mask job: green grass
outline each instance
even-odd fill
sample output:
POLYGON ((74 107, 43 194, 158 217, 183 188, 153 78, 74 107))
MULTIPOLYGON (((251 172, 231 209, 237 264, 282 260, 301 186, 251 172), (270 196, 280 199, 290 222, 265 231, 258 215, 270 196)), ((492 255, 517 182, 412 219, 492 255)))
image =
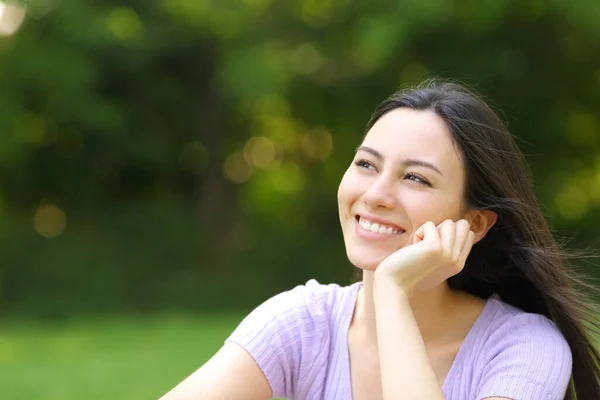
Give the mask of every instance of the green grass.
POLYGON ((57 325, 44 325, 21 322, 4 323, 0 328, 0 399, 15 400, 68 400, 72 399, 101 400, 111 399, 128 400, 157 399, 211 357, 243 317, 237 316, 193 316, 171 316, 140 318, 118 318, 81 321, 57 325))

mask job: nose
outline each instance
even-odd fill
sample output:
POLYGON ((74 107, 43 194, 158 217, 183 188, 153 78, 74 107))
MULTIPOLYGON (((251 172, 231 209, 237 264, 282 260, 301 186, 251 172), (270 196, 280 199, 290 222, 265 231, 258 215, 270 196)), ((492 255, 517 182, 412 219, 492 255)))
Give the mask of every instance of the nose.
POLYGON ((364 202, 373 209, 382 208, 380 207, 391 209, 396 208, 398 201, 394 192, 394 184, 391 180, 384 176, 380 176, 377 180, 376 179, 363 195, 364 202))

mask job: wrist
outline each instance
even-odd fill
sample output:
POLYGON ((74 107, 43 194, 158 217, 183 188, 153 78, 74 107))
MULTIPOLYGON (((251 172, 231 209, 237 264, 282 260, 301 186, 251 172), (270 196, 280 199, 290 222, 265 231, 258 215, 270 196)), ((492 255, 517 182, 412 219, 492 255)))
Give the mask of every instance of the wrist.
POLYGON ((373 292, 375 302, 378 298, 383 297, 389 298, 392 297, 396 300, 410 300, 410 293, 391 278, 380 276, 382 277, 375 276, 373 282, 373 292))

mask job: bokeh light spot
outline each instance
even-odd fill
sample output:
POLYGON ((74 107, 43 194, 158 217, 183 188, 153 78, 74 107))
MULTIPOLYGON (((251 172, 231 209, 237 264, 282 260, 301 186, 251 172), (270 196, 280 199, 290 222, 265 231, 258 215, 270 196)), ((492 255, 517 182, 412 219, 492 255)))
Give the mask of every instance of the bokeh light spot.
POLYGON ((290 61, 292 69, 297 73, 303 75, 309 75, 315 73, 323 64, 323 58, 320 53, 313 44, 305 43, 297 47, 291 54, 290 61))
POLYGON ((243 152, 245 161, 249 164, 259 168, 266 169, 273 166, 277 163, 277 150, 273 141, 263 136, 254 136, 247 141, 244 147, 244 152, 243 152))
POLYGON ((333 0, 301 0, 301 18, 307 25, 314 26, 321 26, 328 22, 333 15, 334 7, 333 0))
POLYGON ((566 130, 570 142, 576 145, 584 146, 588 146, 596 144, 600 135, 600 123, 597 117, 591 113, 583 111, 573 111, 568 115, 566 130))
POLYGON ((271 177, 271 183, 276 190, 284 194, 291 195, 300 192, 304 186, 305 180, 303 172, 299 166, 292 162, 286 162, 278 168, 273 170, 271 177))
POLYGON ((138 36, 142 33, 143 25, 141 20, 136 12, 129 8, 122 7, 114 10, 108 15, 107 24, 108 28, 113 35, 122 40, 130 39, 138 36))
POLYGON ((9 36, 15 33, 19 29, 23 22, 26 14, 25 8, 16 4, 7 4, 3 2, 0 2, 0 36, 9 36))
POLYGON ((224 163, 223 168, 223 172, 226 179, 233 183, 238 184, 244 183, 250 179, 253 173, 252 167, 246 162, 244 156, 242 152, 234 152, 227 157, 224 163))
POLYGON ((37 210, 34 217, 34 228, 37 233, 47 238, 53 238, 61 235, 65 231, 67 224, 67 219, 65 214, 61 209, 54 205, 42 205, 37 210))
POLYGON ((579 220, 585 216, 589 210, 589 197, 587 193, 578 186, 573 184, 568 184, 559 192, 555 198, 555 203, 559 212, 565 219, 574 221, 579 220))

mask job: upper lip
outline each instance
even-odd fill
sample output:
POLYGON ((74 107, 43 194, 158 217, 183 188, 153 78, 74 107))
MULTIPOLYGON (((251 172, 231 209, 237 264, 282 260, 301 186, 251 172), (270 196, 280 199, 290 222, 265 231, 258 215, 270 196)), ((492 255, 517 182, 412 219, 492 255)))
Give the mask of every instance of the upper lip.
POLYGON ((356 214, 356 217, 365 219, 375 223, 382 224, 388 226, 398 228, 399 230, 406 231, 402 227, 397 224, 394 223, 371 215, 365 214, 356 214))

